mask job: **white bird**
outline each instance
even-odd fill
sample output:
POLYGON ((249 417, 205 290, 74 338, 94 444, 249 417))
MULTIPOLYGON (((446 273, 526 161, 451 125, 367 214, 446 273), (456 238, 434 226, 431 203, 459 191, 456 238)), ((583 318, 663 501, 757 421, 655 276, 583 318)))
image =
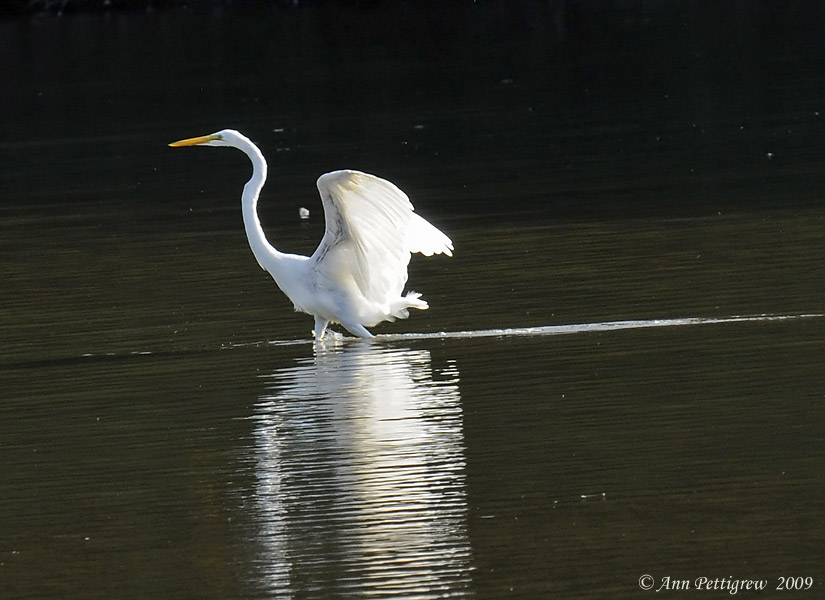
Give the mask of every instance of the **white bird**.
POLYGON ((447 236, 416 213, 406 194, 389 181, 356 170, 340 170, 321 175, 317 182, 325 213, 325 234, 311 257, 279 252, 267 240, 257 214, 257 202, 267 175, 267 164, 260 150, 247 138, 236 130, 226 129, 209 135, 181 140, 168 145, 174 147, 199 145, 233 147, 242 151, 252 160, 253 172, 242 193, 243 220, 250 247, 260 266, 272 276, 279 287, 294 304, 295 310, 313 315, 315 319, 314 339, 322 340, 329 323, 339 323, 354 335, 363 338, 373 337, 366 328, 382 322, 408 317, 410 308, 427 309, 428 305, 416 291, 402 295, 408 276, 407 269, 412 253, 452 255, 453 244, 447 236))

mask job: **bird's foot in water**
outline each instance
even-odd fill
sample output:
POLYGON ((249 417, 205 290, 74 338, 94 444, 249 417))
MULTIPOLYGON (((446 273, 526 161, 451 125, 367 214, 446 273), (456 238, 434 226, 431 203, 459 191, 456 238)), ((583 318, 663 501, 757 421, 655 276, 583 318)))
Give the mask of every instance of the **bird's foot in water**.
POLYGON ((312 335, 315 343, 324 345, 325 344, 338 344, 342 342, 346 339, 344 335, 338 332, 328 328, 321 339, 315 339, 315 330, 312 331, 312 335))

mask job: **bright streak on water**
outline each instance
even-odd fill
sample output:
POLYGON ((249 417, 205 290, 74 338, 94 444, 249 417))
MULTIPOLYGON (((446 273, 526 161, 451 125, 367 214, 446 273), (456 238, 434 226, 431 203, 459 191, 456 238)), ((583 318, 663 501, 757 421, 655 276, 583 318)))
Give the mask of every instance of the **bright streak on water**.
MULTIPOLYGON (((660 327, 671 327, 750 322, 770 322, 820 318, 825 315, 820 313, 793 315, 775 315, 767 314, 744 316, 710 317, 691 317, 664 319, 608 321, 602 322, 511 328, 440 332, 385 334, 378 334, 371 340, 376 342, 439 339, 455 339, 501 337, 570 335, 578 333, 599 332, 660 327)), ((231 344, 224 348, 264 345, 286 346, 313 343, 312 338, 298 340, 279 340, 231 344)), ((342 341, 353 341, 358 339, 341 335, 340 333, 328 331, 324 344, 335 343, 342 341)))
POLYGON ((377 335, 375 340, 445 339, 500 337, 564 335, 587 332, 597 332, 658 327, 668 327, 746 322, 795 320, 822 317, 824 314, 780 315, 770 315, 764 314, 755 316, 737 316, 710 318, 692 317, 668 319, 636 320, 615 321, 562 325, 449 332, 395 334, 377 335))

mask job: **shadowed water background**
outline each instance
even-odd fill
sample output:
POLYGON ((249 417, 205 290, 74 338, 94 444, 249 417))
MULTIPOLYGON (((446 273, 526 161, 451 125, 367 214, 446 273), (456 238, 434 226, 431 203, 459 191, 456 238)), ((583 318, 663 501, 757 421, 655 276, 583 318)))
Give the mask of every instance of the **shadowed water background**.
POLYGON ((769 3, 721 8, 690 2, 656 9, 490 3, 424 12, 405 4, 353 9, 325 5, 227 14, 187 11, 49 17, 0 23, 4 67, 0 186, 0 328, 0 597, 6 598, 576 598, 638 598, 640 577, 767 579, 772 594, 780 576, 811 576, 822 591, 825 430, 823 279, 823 22, 814 4, 777 15, 769 3), (432 308, 374 329, 379 341, 310 344, 311 317, 297 314, 252 257, 243 235, 238 196, 250 170, 245 156, 233 150, 168 149, 168 141, 234 126, 259 143, 271 166, 259 209, 269 239, 282 250, 310 254, 324 231, 314 180, 324 171, 348 167, 376 173, 400 185, 422 214, 454 239, 455 257, 413 258, 409 284, 432 308))

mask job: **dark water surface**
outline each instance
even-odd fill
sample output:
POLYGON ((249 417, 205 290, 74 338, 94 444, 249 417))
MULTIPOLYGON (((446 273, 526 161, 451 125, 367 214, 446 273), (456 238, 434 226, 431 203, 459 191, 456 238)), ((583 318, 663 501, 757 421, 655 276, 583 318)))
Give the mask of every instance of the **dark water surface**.
MULTIPOLYGON (((634 4, 631 8, 489 3, 422 12, 408 4, 339 9, 328 5, 230 15, 200 11, 82 15, 0 23, 4 75, 0 161, 0 598, 633 598, 653 593, 639 589, 648 573, 658 589, 666 579, 688 580, 694 592, 661 590, 660 597, 693 597, 698 577, 767 580, 765 597, 815 597, 823 588, 825 554, 825 27, 816 4, 777 14, 771 4, 634 4), (344 167, 373 171, 406 189, 419 210, 456 242, 455 258, 413 259, 409 286, 424 293, 431 310, 376 328, 375 344, 349 340, 314 349, 308 316, 293 313, 269 277, 258 269, 243 236, 238 198, 249 166, 238 151, 166 148, 166 142, 231 126, 246 132, 269 157, 271 174, 261 205, 262 221, 273 243, 287 251, 310 253, 323 233, 314 180, 321 172, 344 167), (811 577, 811 590, 776 591, 781 576, 811 577), (303 223, 296 213, 306 205, 313 215, 303 223)), ((702 592, 701 597, 730 597, 729 590, 702 592)))

